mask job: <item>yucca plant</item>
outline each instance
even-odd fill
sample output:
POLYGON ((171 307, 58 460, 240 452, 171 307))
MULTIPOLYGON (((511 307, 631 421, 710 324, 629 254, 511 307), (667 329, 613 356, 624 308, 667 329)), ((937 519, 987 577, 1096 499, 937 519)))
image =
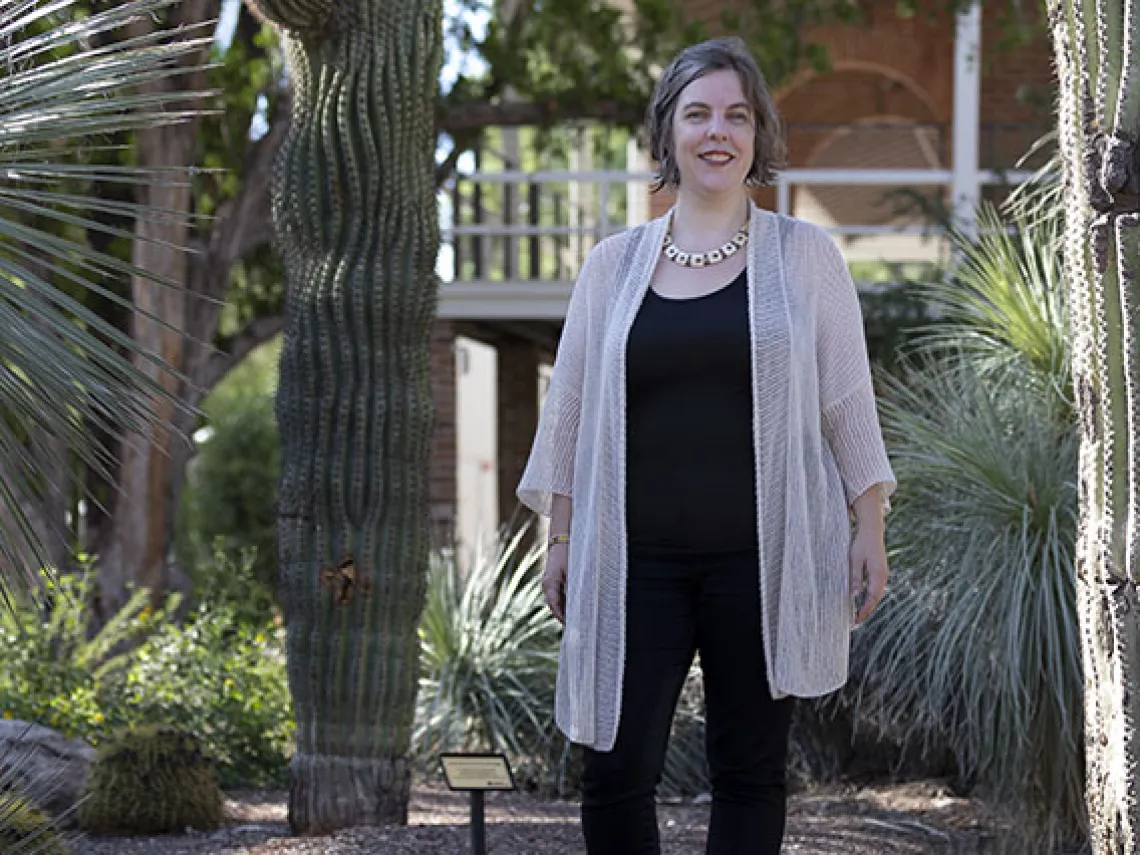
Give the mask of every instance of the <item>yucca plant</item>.
MULTIPOLYGON (((1084 829, 1080 642, 1076 617, 1074 561, 1077 505, 1077 431, 1070 404, 1068 358, 1064 342, 1066 312, 1048 229, 1028 230, 1014 217, 1018 237, 998 232, 961 244, 962 260, 952 280, 936 290, 948 318, 946 326, 921 338, 899 375, 881 377, 883 423, 901 488, 890 519, 892 570, 890 593, 872 620, 854 636, 853 663, 863 716, 899 738, 952 749, 966 783, 976 785, 996 803, 1027 818, 1021 828, 1040 846, 1081 838, 1084 829)), ((984 223, 1005 226, 990 212, 984 223)))
POLYGON ((983 380, 1001 385, 1008 381, 1034 384, 1043 395, 1059 396, 1062 402, 1071 401, 1071 381, 1062 272, 1056 248, 1062 234, 1059 216, 1037 216, 1031 221, 1035 206, 1052 193, 1046 185, 1036 189, 1027 187, 1005 214, 987 205, 978 211, 978 233, 976 237, 956 236, 960 251, 957 265, 941 280, 921 287, 922 296, 942 318, 939 326, 928 328, 908 349, 932 357, 944 350, 951 357, 938 362, 946 370, 958 365, 982 375, 983 380))
POLYGON ((175 217, 173 213, 107 199, 97 187, 189 180, 177 174, 104 163, 115 134, 186 120, 199 94, 145 93, 146 86, 190 71, 185 60, 205 42, 194 32, 134 34, 131 25, 171 6, 174 0, 131 0, 92 11, 71 0, 0 0, 0 330, 0 520, 0 595, 6 599, 13 585, 27 586, 45 560, 42 531, 35 529, 26 510, 45 489, 68 489, 74 485, 47 483, 43 461, 59 458, 60 448, 102 479, 109 474, 113 442, 125 434, 158 429, 152 407, 155 399, 173 400, 163 380, 167 370, 161 355, 145 352, 128 335, 90 308, 89 295, 131 313, 150 315, 121 295, 117 284, 136 276, 179 287, 91 245, 87 235, 132 239, 131 219, 175 217))
POLYGON ((489 750, 507 752, 526 777, 552 772, 539 768, 552 762, 550 753, 560 754, 560 741, 553 726, 554 694, 560 629, 545 604, 539 580, 545 550, 539 547, 523 548, 529 527, 524 527, 508 539, 495 541, 492 549, 475 551, 469 568, 462 570, 454 557, 434 556, 424 611, 420 623, 423 674, 418 695, 413 744, 423 764, 434 764, 440 752, 459 750, 489 750))

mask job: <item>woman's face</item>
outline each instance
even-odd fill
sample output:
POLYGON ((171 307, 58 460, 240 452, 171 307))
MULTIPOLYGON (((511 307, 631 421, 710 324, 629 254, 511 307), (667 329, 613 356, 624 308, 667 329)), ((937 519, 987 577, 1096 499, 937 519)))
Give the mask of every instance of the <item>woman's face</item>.
POLYGON ((672 127, 675 156, 680 174, 680 187, 686 192, 717 195, 727 192, 740 192, 751 168, 755 150, 755 116, 744 95, 739 77, 734 71, 722 70, 709 73, 692 82, 682 90, 673 116, 672 127))

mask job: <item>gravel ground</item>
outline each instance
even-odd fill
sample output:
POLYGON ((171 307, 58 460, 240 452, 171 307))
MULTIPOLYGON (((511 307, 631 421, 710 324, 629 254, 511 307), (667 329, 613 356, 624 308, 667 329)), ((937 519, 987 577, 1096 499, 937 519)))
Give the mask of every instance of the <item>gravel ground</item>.
MULTIPOLYGON (((408 827, 351 829, 329 837, 299 838, 289 836, 284 793, 231 793, 227 802, 228 826, 214 833, 152 838, 81 838, 72 846, 73 855, 344 855, 361 852, 370 855, 463 855, 470 852, 467 796, 427 786, 414 790, 408 827)), ((820 792, 791 798, 784 852, 811 855, 985 855, 997 851, 977 803, 952 797, 936 784, 914 784, 858 790, 820 792)), ((539 801, 525 795, 492 793, 486 798, 488 855, 584 855, 575 803, 539 801)), ((664 855, 696 855, 703 852, 708 806, 686 803, 659 807, 664 855)))

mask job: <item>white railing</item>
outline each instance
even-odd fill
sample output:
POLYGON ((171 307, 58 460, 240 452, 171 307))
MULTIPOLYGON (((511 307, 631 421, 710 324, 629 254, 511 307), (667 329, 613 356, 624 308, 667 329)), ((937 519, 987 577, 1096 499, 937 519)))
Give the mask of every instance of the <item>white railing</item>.
MULTIPOLYGON (((579 171, 487 172, 457 176, 448 192, 441 238, 447 251, 458 266, 449 278, 468 281, 523 281, 572 279, 592 244, 649 218, 649 187, 654 173, 615 170, 579 171)), ((791 214, 794 188, 941 188, 947 195, 953 183, 953 171, 944 169, 788 169, 778 174, 775 187, 777 212, 791 214)), ((912 219, 903 222, 854 224, 819 223, 832 234, 843 239, 905 238, 944 239, 944 230, 937 225, 912 219)), ((981 171, 980 181, 983 186, 1016 185, 1028 179, 1030 171, 981 171)), ((903 244, 875 243, 877 258, 887 262, 913 260, 904 256, 890 257, 889 253, 910 251, 903 244)))

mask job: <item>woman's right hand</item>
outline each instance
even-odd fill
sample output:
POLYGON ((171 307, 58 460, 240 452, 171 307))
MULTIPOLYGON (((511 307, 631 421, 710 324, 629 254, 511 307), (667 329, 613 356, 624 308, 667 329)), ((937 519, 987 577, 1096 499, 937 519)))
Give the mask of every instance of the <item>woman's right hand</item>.
POLYGON ((541 581, 545 602, 560 624, 565 624, 566 590, 567 570, 568 544, 557 543, 548 547, 544 570, 541 581))

